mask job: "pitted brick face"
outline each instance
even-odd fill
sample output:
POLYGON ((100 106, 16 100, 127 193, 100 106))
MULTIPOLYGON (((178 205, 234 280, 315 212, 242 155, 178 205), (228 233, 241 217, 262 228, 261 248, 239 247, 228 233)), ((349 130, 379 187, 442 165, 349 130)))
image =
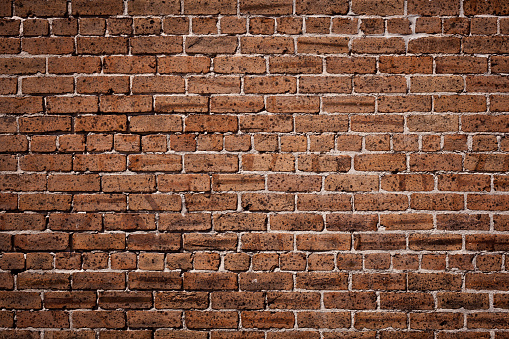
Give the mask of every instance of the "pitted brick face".
POLYGON ((372 339, 407 338, 442 339, 509 339, 509 194, 509 1, 497 0, 0 0, 0 309, 0 337, 44 339, 164 339, 372 339))

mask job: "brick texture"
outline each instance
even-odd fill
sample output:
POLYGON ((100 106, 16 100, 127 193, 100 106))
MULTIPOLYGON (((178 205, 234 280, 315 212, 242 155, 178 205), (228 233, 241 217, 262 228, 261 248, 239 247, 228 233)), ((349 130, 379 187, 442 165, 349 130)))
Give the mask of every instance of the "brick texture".
POLYGON ((509 339, 509 2, 505 0, 0 0, 0 338, 61 339, 474 339, 509 339))

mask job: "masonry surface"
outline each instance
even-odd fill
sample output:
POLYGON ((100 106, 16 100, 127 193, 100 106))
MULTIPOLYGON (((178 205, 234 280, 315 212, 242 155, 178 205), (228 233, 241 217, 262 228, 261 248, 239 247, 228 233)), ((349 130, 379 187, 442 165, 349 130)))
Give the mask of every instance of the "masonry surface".
POLYGON ((497 0, 0 0, 0 337, 10 339, 337 339, 509 339, 509 94, 509 1, 497 0))

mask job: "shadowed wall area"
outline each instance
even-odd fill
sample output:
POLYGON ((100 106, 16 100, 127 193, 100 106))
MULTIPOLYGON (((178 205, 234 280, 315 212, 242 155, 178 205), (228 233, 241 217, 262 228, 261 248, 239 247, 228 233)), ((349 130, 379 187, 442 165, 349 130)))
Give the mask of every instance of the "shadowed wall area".
POLYGON ((14 339, 509 339, 509 1, 501 0, 0 0, 0 338, 14 339))

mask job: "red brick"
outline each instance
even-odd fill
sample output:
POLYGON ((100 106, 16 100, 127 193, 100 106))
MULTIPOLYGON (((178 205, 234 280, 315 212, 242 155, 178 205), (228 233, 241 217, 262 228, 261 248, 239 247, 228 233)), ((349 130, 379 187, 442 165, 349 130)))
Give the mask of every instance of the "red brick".
POLYGON ((189 328, 194 329, 226 328, 237 328, 239 321, 239 317, 237 312, 229 311, 186 311, 186 323, 189 328))
POLYGON ((241 314, 242 322, 243 326, 247 328, 257 328, 261 329, 278 328, 293 328, 295 319, 292 312, 283 312, 261 311, 243 311, 241 314))
POLYGON ((157 69, 159 73, 205 73, 209 72, 210 66, 210 58, 201 56, 162 56, 157 58, 157 69))
POLYGON ((17 326, 20 328, 34 327, 57 328, 69 328, 69 313, 62 311, 22 311, 17 313, 17 326))
POLYGON ((0 291, 0 305, 2 305, 2 308, 17 309, 41 309, 42 307, 41 295, 37 292, 8 291, 0 291))
POLYGON ((80 54, 104 55, 113 54, 126 54, 128 50, 128 39, 124 37, 77 37, 77 53, 80 54))
POLYGON ((350 236, 338 234, 338 235, 325 234, 317 235, 303 235, 297 235, 297 249, 307 251, 325 251, 346 250, 350 250, 350 236))
POLYGON ((99 311, 95 310, 93 311, 77 311, 73 312, 72 317, 73 326, 76 328, 122 328, 125 324, 124 313, 120 311, 99 311))
POLYGON ((293 237, 289 234, 279 233, 275 234, 267 233, 252 233, 250 234, 244 234, 241 239, 242 239, 242 248, 246 250, 291 250, 293 247, 293 237))
MULTIPOLYGON (((186 39, 185 49, 187 53, 192 54, 233 54, 237 47, 237 39, 234 37, 190 37, 186 39)), ((172 53, 177 53, 181 51, 175 51, 172 53)))
POLYGON ((463 49, 464 53, 468 54, 481 53, 496 53, 494 54, 502 53, 506 50, 506 46, 508 42, 507 37, 503 36, 473 36, 464 38, 463 43, 463 49))
POLYGON ((184 275, 184 288, 190 290, 232 290, 237 289, 237 278, 236 274, 232 273, 197 273, 185 272, 184 275))
POLYGON ((130 210, 137 211, 145 210, 152 211, 180 211, 182 207, 181 197, 177 195, 155 194, 131 194, 129 197, 129 206, 130 210))
POLYGON ((178 14, 180 9, 180 3, 177 1, 171 1, 149 0, 134 0, 128 4, 128 13, 131 15, 161 15, 178 14))
POLYGON ((431 111, 431 105, 432 101, 430 96, 422 95, 409 95, 405 96, 383 96, 378 98, 378 108, 379 112, 384 113, 390 113, 413 112, 415 111, 420 112, 427 112, 431 111))
POLYGON ((285 54, 294 52, 294 48, 293 39, 286 37, 241 37, 241 52, 244 54, 260 53, 263 54, 285 54))
POLYGON ((127 311, 127 323, 129 327, 134 328, 176 328, 181 327, 182 323, 181 316, 181 312, 177 311, 147 311, 127 311))
POLYGON ((379 15, 383 16, 396 15, 403 15, 404 3, 402 0, 386 0, 382 1, 364 0, 354 0, 352 3, 352 8, 353 12, 357 14, 370 15, 379 15))
POLYGON ((353 40, 352 46, 352 50, 354 53, 371 54, 401 54, 405 52, 405 45, 404 41, 400 38, 392 37, 394 38, 379 38, 371 37, 369 38, 358 38, 353 40))
POLYGON ((203 235, 199 234, 188 234, 184 236, 184 248, 190 250, 234 250, 237 246, 237 236, 233 234, 203 235))
POLYGON ((44 73, 45 67, 44 60, 41 58, 2 58, 0 61, 0 73, 12 75, 17 74, 23 75, 28 74, 44 73))
POLYGON ((422 155, 410 155, 410 170, 413 171, 461 171, 461 167, 462 159, 461 155, 453 154, 424 154, 422 155))
POLYGON ((347 290, 347 285, 348 275, 344 273, 336 272, 306 272, 304 273, 297 273, 296 278, 296 286, 298 289, 317 290, 347 290))
POLYGON ((233 116, 219 115, 199 115, 197 114, 188 116, 185 121, 186 125, 185 128, 186 132, 233 132, 237 131, 238 127, 237 118, 233 116))
MULTIPOLYGON (((332 38, 328 37, 299 37, 297 40, 297 53, 322 54, 331 54, 348 53, 349 49, 348 45, 349 39, 345 37, 336 37, 332 38)), ((301 67, 305 69, 304 65, 301 67)), ((307 59, 301 59, 303 61, 307 59)))
POLYGON ((210 107, 211 105, 210 111, 216 113, 255 113, 263 110, 264 106, 263 97, 259 96, 215 96, 211 98, 210 107))
POLYGON ((81 250, 106 250, 125 249, 125 236, 122 234, 73 234, 72 239, 72 245, 74 249, 81 250))
POLYGON ((376 309, 376 296, 374 292, 324 292, 324 305, 326 308, 341 309, 351 309, 355 310, 366 309, 376 309))
POLYGON ((297 208, 302 211, 348 211, 352 210, 351 198, 350 195, 342 194, 329 194, 317 196, 313 194, 298 194, 297 208))
POLYGON ((320 215, 312 214, 283 214, 270 217, 271 229, 275 230, 298 231, 319 231, 323 230, 323 219, 320 215))
POLYGON ((346 14, 348 10, 348 5, 347 1, 343 0, 339 1, 321 0, 312 2, 305 0, 297 0, 295 9, 297 14, 324 14, 333 15, 342 14, 346 14))
POLYGON ((508 320, 507 313, 501 312, 482 312, 484 313, 478 312, 480 313, 471 314, 467 315, 467 327, 476 329, 479 328, 491 329, 496 328, 506 329, 508 320))
POLYGON ((257 74, 263 74, 266 70, 265 60, 260 57, 236 56, 219 56, 214 58, 214 69, 216 73, 223 73, 230 74, 228 73, 257 74))
MULTIPOLYGON (((17 54, 21 52, 21 39, 17 38, 0 38, 0 54, 17 54)), ((37 49, 32 49, 32 52, 37 53, 37 49)))
POLYGON ((17 284, 19 289, 68 289, 70 285, 70 274, 66 273, 39 273, 25 272, 18 274, 17 284))
POLYGON ((327 72, 332 73, 351 73, 366 74, 375 73, 376 67, 375 58, 369 57, 327 57, 326 64, 327 72))

